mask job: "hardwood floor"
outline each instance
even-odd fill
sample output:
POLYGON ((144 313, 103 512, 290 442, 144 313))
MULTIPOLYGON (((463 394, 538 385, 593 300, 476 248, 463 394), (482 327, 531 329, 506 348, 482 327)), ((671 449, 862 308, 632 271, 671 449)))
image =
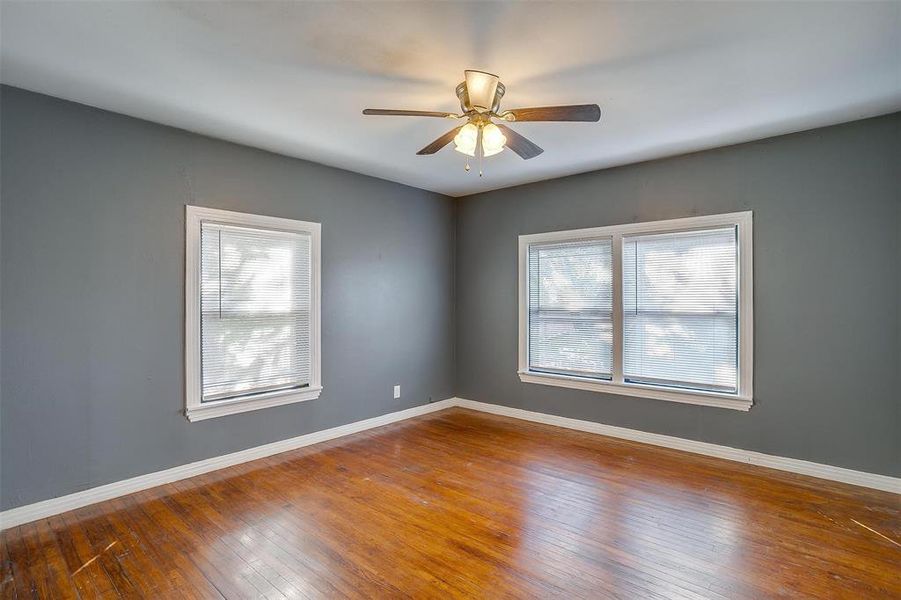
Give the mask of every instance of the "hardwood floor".
POLYGON ((11 529, 2 533, 2 594, 4 598, 308 598, 333 597, 365 598, 426 597, 523 598, 901 598, 901 496, 455 408, 371 431, 182 481, 11 529))

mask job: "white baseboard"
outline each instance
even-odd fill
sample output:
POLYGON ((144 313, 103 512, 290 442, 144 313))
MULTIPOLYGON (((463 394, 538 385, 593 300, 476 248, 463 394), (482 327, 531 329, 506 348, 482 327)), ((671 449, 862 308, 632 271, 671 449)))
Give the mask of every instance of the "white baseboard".
POLYGON ((518 419, 551 425, 756 465, 901 494, 901 479, 816 463, 647 432, 458 398, 450 398, 445 400, 400 411, 196 462, 183 465, 0 512, 0 530, 44 518, 92 504, 223 468, 345 436, 455 406, 518 419))
POLYGON ((0 512, 0 530, 12 527, 139 491, 242 463, 360 432, 454 406, 456 401, 452 398, 387 414, 372 418, 271 443, 224 455, 215 457, 124 480, 0 512))
POLYGON ((771 455, 719 445, 592 422, 458 398, 453 398, 454 405, 478 411, 587 432, 674 449, 821 478, 834 481, 901 494, 901 479, 796 459, 771 455))

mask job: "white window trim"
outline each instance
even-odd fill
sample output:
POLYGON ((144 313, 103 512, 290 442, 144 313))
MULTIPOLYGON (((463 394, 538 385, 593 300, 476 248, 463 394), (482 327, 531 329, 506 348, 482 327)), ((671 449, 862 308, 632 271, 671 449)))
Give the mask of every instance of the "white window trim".
POLYGON ((315 399, 319 397, 322 390, 321 371, 321 225, 317 223, 186 205, 185 352, 186 417, 192 422, 222 416, 315 399), (310 234, 311 247, 311 381, 309 386, 300 390, 283 390, 246 397, 202 403, 201 380, 200 299, 201 266, 201 222, 210 222, 310 234))
POLYGON ((518 375, 522 382, 716 407, 748 411, 753 403, 753 300, 752 211, 733 213, 542 233, 519 236, 519 334, 518 375), (622 237, 634 234, 661 233, 710 228, 718 226, 737 226, 738 249, 739 341, 738 355, 739 377, 737 393, 728 393, 688 390, 677 390, 657 386, 623 382, 622 237), (528 282, 528 253, 530 244, 595 239, 611 239, 613 248, 613 332, 614 338, 612 381, 607 381, 571 376, 529 371, 528 282))

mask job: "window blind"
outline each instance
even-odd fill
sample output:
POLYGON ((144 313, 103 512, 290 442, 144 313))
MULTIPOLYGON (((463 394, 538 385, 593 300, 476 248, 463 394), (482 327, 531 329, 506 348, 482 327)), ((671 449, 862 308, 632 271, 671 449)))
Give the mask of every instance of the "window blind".
POLYGON ((623 310, 624 348, 623 373, 625 381, 721 392, 737 391, 738 347, 737 231, 735 227, 709 230, 623 237, 623 310))
POLYGON ((203 222, 201 226, 201 358, 202 402, 292 388, 309 386, 311 377, 311 240, 308 234, 259 229, 203 222))
POLYGON ((608 379, 612 376, 612 248, 610 239, 534 245, 529 247, 529 370, 534 371, 608 379))

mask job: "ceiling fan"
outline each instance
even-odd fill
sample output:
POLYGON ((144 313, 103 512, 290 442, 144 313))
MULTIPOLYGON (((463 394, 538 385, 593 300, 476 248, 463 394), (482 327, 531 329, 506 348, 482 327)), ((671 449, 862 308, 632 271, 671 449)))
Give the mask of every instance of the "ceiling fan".
POLYGON ((456 94, 460 102, 461 114, 433 111, 378 109, 363 109, 365 115, 438 117, 452 119, 465 119, 466 123, 449 131, 417 152, 418 155, 432 155, 453 141, 457 151, 471 157, 488 157, 501 152, 505 146, 527 161, 543 153, 542 148, 502 123, 493 123, 493 119, 509 122, 542 121, 564 121, 597 122, 600 118, 600 107, 595 104, 522 108, 500 111, 500 103, 506 91, 498 76, 478 70, 465 70, 465 80, 456 86, 456 94))

